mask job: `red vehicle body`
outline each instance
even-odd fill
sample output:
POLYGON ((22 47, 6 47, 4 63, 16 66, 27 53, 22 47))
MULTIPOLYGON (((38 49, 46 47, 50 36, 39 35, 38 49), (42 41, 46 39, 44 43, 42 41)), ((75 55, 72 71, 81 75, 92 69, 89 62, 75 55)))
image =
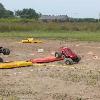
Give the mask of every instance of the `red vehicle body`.
POLYGON ((81 59, 80 56, 79 56, 75 53, 69 48, 65 47, 61 47, 59 51, 60 52, 55 52, 55 57, 60 58, 61 56, 64 60, 66 64, 73 64, 74 62, 78 63, 81 59))

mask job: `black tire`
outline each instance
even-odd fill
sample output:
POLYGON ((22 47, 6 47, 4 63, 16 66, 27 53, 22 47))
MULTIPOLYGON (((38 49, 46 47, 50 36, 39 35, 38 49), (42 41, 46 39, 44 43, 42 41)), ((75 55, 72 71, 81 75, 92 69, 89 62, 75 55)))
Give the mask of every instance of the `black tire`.
POLYGON ((2 57, 1 59, 0 57, 0 63, 4 62, 3 61, 2 57))
POLYGON ((60 52, 55 52, 55 57, 57 58, 61 58, 62 57, 62 53, 60 52))
POLYGON ((4 47, 0 47, 0 53, 2 53, 2 48, 4 47))
POLYGON ((79 55, 76 60, 74 61, 78 63, 81 59, 81 57, 79 55))
POLYGON ((64 61, 67 65, 72 65, 73 64, 73 60, 70 58, 65 58, 64 61))
POLYGON ((62 58, 65 59, 66 57, 66 56, 62 54, 62 58))
POLYGON ((2 53, 5 55, 9 55, 10 54, 10 50, 7 48, 2 48, 2 53))

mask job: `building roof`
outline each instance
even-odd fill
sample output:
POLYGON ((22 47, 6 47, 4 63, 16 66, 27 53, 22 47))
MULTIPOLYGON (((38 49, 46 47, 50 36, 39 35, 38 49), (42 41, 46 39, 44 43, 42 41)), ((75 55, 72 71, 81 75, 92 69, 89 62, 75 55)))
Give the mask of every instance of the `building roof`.
POLYGON ((56 15, 58 16, 52 15, 40 15, 42 16, 38 19, 45 20, 56 20, 54 19, 60 20, 64 20, 68 19, 68 16, 66 15, 56 15))

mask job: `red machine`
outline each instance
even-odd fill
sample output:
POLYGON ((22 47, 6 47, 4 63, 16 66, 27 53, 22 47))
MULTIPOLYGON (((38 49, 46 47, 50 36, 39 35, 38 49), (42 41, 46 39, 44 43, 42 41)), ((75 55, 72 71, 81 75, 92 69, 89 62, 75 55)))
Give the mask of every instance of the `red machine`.
POLYGON ((74 63, 74 62, 78 63, 81 59, 81 57, 76 54, 69 48, 65 47, 61 47, 59 51, 57 52, 55 52, 55 57, 58 58, 63 58, 66 64, 70 64, 70 65, 74 63))

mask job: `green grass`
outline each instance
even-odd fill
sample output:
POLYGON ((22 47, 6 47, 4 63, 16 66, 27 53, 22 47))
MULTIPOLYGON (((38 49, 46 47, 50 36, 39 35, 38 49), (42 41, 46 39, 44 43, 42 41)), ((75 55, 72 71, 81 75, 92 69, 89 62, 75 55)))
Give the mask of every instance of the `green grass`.
POLYGON ((57 22, 50 22, 46 23, 44 22, 38 21, 31 19, 24 19, 16 18, 14 19, 0 19, 0 37, 19 37, 23 38, 28 37, 43 38, 56 39, 61 39, 72 40, 89 41, 100 41, 100 23, 88 22, 72 22, 74 23, 70 22, 59 23, 57 22))
POLYGON ((11 37, 15 38, 13 37, 24 38, 29 37, 40 38, 55 39, 59 39, 72 40, 87 41, 100 41, 100 32, 78 32, 80 31, 76 32, 71 32, 63 31, 59 32, 55 31, 56 32, 52 31, 54 32, 46 31, 36 31, 32 32, 1 32, 0 35, 1 38, 8 37, 6 38, 11 37))
POLYGON ((62 22, 64 23, 58 22, 44 22, 31 19, 24 19, 17 18, 13 19, 0 19, 0 32, 9 32, 16 31, 16 32, 20 31, 24 32, 23 31, 27 32, 25 31, 89 31, 93 32, 100 31, 100 23, 96 22, 95 23, 93 22, 62 22))

